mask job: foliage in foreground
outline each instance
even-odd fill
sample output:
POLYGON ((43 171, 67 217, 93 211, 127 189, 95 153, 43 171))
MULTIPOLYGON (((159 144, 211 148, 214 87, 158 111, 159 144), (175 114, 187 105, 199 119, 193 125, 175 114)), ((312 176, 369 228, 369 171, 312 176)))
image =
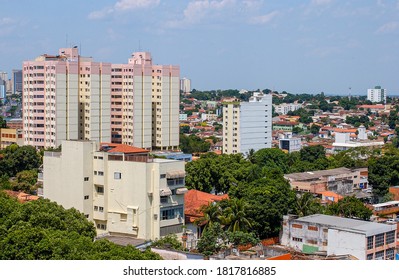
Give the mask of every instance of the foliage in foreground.
POLYGON ((21 204, 14 199, 1 192, 0 193, 0 260, 7 260, 124 260, 147 260, 162 259, 159 255, 149 251, 142 252, 132 246, 123 247, 104 239, 93 242, 96 232, 93 223, 88 221, 80 212, 75 209, 70 209, 66 210, 57 204, 44 199, 21 204))

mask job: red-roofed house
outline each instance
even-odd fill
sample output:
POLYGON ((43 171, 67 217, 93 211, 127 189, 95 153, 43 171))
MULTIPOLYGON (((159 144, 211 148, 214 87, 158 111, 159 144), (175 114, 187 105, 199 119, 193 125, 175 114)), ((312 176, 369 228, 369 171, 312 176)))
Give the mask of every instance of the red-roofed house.
POLYGON ((201 231, 200 227, 194 224, 194 221, 204 216, 201 210, 202 207, 214 202, 220 201, 224 199, 229 199, 228 194, 220 195, 215 195, 200 191, 196 190, 189 190, 185 195, 184 199, 185 209, 184 213, 185 215, 185 223, 188 230, 190 230, 198 236, 196 237, 200 237, 201 231))

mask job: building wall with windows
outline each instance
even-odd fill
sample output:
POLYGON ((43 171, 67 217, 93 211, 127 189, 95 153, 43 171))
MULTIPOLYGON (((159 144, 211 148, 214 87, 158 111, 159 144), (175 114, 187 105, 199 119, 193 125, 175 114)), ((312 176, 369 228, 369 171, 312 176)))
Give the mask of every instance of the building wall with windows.
POLYGON ((0 128, 0 149, 3 149, 13 144, 17 144, 18 146, 22 146, 23 144, 23 133, 21 129, 5 128, 0 128))
POLYGON ((242 153, 245 154, 251 149, 258 150, 264 148, 271 148, 272 138, 272 96, 259 93, 255 93, 248 102, 233 102, 224 104, 223 113, 223 153, 230 154, 242 153))
POLYGON ((65 48, 59 50, 59 55, 42 55, 31 61, 23 61, 23 114, 24 144, 41 148, 58 147, 63 140, 76 139, 103 141, 109 142, 111 138, 110 117, 110 80, 111 68, 109 63, 101 63, 92 61, 92 59, 79 56, 77 48, 65 48))
POLYGON ((344 255, 349 254, 361 260, 384 259, 393 259, 396 252, 396 234, 397 232, 396 225, 390 225, 358 220, 326 215, 317 214, 315 215, 307 216, 300 218, 284 216, 282 236, 281 243, 302 252, 310 253, 320 251, 325 251, 329 255, 344 255))
POLYGON ((182 234, 184 222, 184 195, 187 190, 185 186, 184 161, 151 158, 147 150, 120 144, 104 143, 100 144, 92 141, 63 141, 61 153, 45 152, 43 170, 43 187, 44 197, 57 202, 67 208, 74 207, 95 223, 98 234, 108 233, 129 235, 140 239, 153 240, 171 233, 182 234))
POLYGON ((379 86, 375 86, 375 88, 373 89, 368 89, 367 92, 367 100, 371 101, 372 102, 383 102, 384 104, 386 103, 387 91, 386 89, 383 89, 379 86))

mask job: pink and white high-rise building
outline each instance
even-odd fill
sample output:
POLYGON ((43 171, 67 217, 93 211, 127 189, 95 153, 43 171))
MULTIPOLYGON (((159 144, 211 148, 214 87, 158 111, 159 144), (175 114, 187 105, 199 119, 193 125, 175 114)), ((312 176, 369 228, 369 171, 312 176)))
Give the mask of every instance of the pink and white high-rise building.
POLYGON ((120 143, 147 149, 173 149, 179 146, 179 92, 180 70, 178 66, 153 65, 150 52, 135 52, 126 64, 117 64, 94 62, 92 58, 80 56, 77 48, 60 49, 58 55, 41 55, 33 61, 24 61, 23 66, 23 107, 24 129, 24 144, 41 148, 58 147, 62 140, 91 140, 95 141, 120 143))
POLYGON ((42 148, 58 147, 62 140, 72 140, 77 139, 103 141, 110 141, 111 137, 110 118, 110 91, 111 63, 94 62, 91 58, 79 56, 77 47, 60 49, 58 55, 42 55, 31 61, 23 61, 23 102, 24 144, 42 148))
POLYGON ((112 73, 111 123, 112 131, 112 141, 116 143, 121 143, 147 149, 176 149, 179 144, 179 92, 180 70, 178 66, 166 65, 153 65, 150 52, 134 52, 128 62, 128 64, 112 64, 112 73))

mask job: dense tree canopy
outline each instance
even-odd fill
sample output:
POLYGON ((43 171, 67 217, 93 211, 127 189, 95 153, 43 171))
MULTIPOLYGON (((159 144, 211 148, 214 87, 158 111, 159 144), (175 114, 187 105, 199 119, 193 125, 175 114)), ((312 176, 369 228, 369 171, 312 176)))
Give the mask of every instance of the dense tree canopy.
POLYGON ((81 213, 74 209, 66 210, 57 204, 44 199, 21 204, 14 199, 9 197, 4 193, 0 191, 0 259, 5 260, 54 260, 58 259, 79 260, 104 260, 161 259, 159 255, 149 251, 141 252, 137 249, 131 246, 123 247, 104 239, 93 241, 96 233, 93 223, 88 221, 81 213))

